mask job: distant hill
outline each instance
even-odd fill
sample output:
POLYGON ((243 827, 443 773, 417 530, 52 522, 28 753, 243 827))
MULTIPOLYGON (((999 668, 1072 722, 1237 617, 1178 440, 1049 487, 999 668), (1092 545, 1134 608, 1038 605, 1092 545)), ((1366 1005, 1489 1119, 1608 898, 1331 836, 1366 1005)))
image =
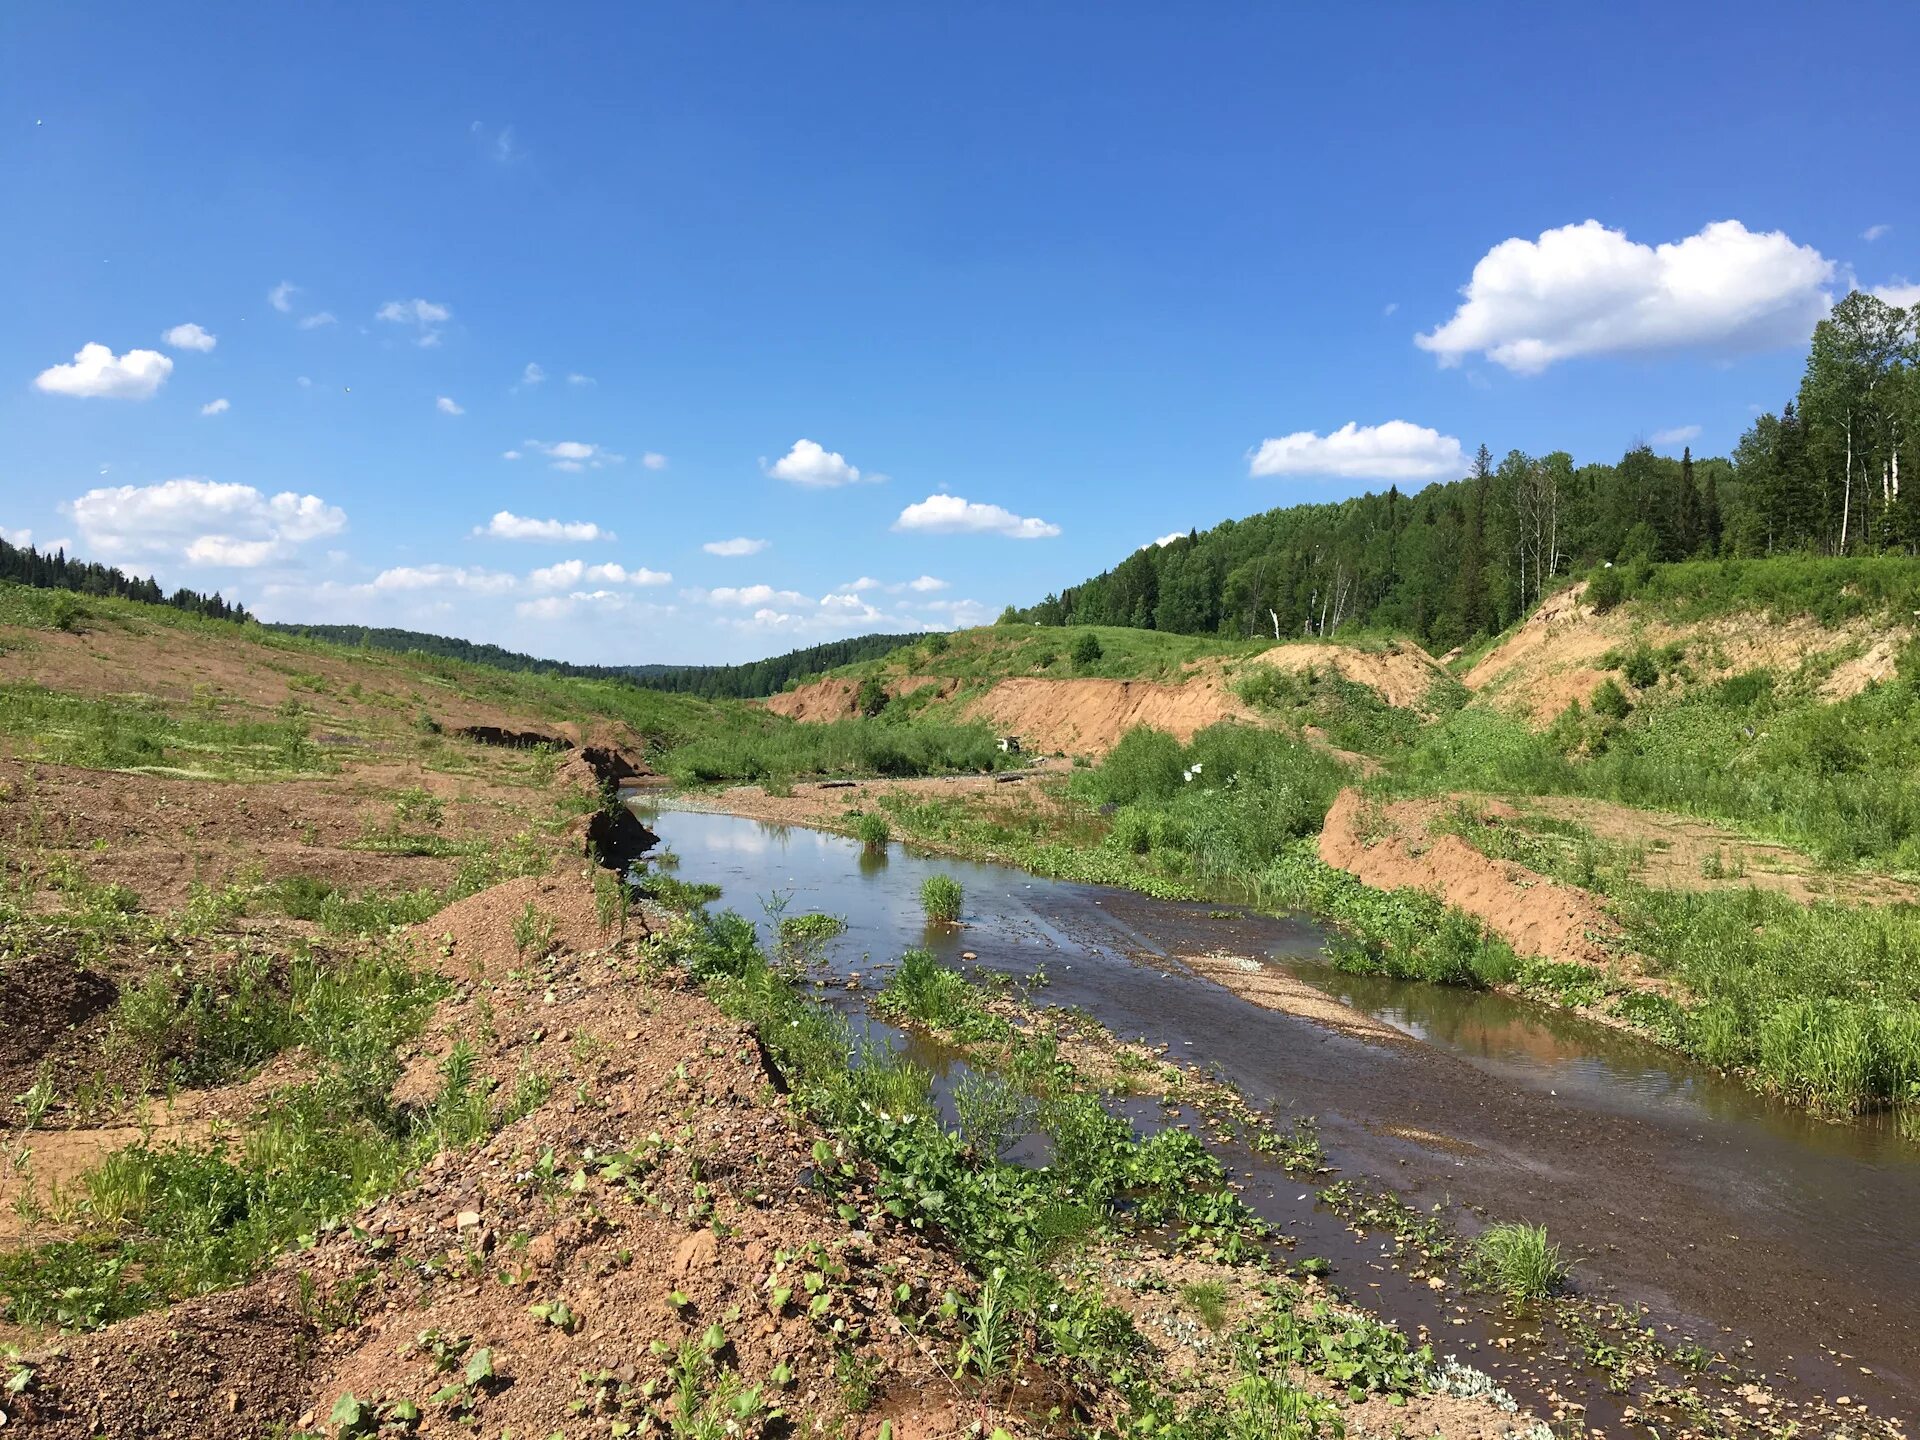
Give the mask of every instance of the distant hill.
POLYGON ((506 670, 625 681, 644 688, 716 698, 760 698, 780 692, 789 684, 846 664, 879 658, 923 638, 923 634, 871 635, 833 641, 748 663, 732 665, 678 666, 660 664, 580 665, 542 658, 493 645, 400 628, 351 625, 274 623, 266 628, 327 640, 334 643, 404 653, 422 653, 506 670))
POLYGON ((1565 451, 1531 456, 1515 450, 1499 461, 1482 445, 1466 476, 1407 493, 1396 488, 1335 503, 1289 506, 1140 548, 1102 573, 1004 617, 1047 625, 1116 625, 1198 635, 1286 638, 1373 629, 1408 634, 1438 653, 1498 634, 1528 613, 1563 580, 1610 563, 1643 572, 1651 563, 1796 555, 1845 559, 1920 552, 1920 487, 1899 484, 1920 465, 1920 307, 1904 311, 1856 290, 1816 326, 1799 390, 1778 412, 1755 417, 1730 459, 1673 459, 1636 444, 1615 464, 1576 464, 1565 451))

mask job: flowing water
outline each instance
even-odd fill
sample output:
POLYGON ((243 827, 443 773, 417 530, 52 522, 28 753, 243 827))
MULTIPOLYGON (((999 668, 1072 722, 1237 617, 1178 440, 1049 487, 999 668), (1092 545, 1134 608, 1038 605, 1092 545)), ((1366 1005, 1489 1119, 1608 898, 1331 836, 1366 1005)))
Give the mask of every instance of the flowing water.
MULTIPOLYGON (((1920 1150, 1882 1126, 1826 1124, 1763 1098, 1659 1048, 1566 1014, 1477 992, 1340 974, 1324 965, 1324 933, 1307 920, 1151 900, 1131 892, 1046 880, 1009 867, 920 856, 897 843, 875 854, 840 836, 724 815, 667 809, 643 815, 680 859, 679 877, 723 886, 723 904, 759 920, 764 902, 844 917, 848 931, 827 949, 833 978, 877 985, 901 951, 917 946, 1016 978, 1045 971, 1041 1003, 1082 1007, 1112 1031, 1207 1066, 1258 1105, 1317 1118, 1331 1164, 1392 1187, 1418 1207, 1451 1200, 1492 1216, 1542 1222, 1576 1258, 1575 1280, 1584 1290, 1650 1306, 1655 1322, 1689 1332, 1711 1348, 1740 1348, 1786 1390, 1849 1396, 1891 1416, 1920 1412, 1920 1150), (1224 953, 1283 969, 1409 1037, 1385 1045, 1256 1005, 1185 970, 1178 957, 1224 953), (918 888, 931 873, 952 874, 966 889, 964 928, 925 925, 918 888)), ((1405 1326, 1428 1326, 1441 1353, 1456 1352, 1538 1403, 1543 1383, 1495 1345, 1507 1327, 1495 1311, 1443 1301, 1384 1265, 1380 1241, 1356 1242, 1299 1181, 1244 1154, 1227 1154, 1257 1209, 1339 1267, 1334 1279, 1405 1326)), ((1596 1378, 1584 1401, 1593 1425, 1613 1409, 1596 1378)), ((952 1058, 923 1044, 917 1056, 941 1074, 952 1058)), ((827 990, 841 1006, 857 1007, 860 991, 827 990)))

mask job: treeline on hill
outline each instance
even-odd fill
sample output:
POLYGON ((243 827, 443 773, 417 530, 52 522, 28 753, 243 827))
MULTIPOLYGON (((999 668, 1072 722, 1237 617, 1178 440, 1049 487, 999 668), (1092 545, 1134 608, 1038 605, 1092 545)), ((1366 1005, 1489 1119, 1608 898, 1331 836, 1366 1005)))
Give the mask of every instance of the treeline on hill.
POLYGON ((114 567, 68 558, 63 550, 43 554, 33 545, 18 547, 0 538, 0 581, 10 581, 42 589, 65 590, 91 595, 114 596, 158 605, 162 604, 212 618, 245 621, 253 618, 241 604, 224 600, 217 592, 209 595, 183 588, 166 594, 153 578, 136 578, 114 567))
POLYGON ((1748 429, 1731 459, 1668 459, 1636 445, 1616 464, 1576 465, 1565 451, 1532 457, 1516 450, 1497 463, 1483 444, 1468 476, 1407 495, 1396 488, 1340 502, 1278 509, 1135 552, 1112 570, 1001 619, 1051 625, 1104 624, 1195 634, 1328 634, 1343 625, 1404 631, 1439 651, 1497 633, 1524 615, 1559 578, 1602 564, 1777 554, 1915 553, 1920 536, 1920 307, 1904 310, 1854 291, 1817 326, 1799 391, 1778 415, 1764 414, 1748 429))
POLYGON ((508 670, 582 678, 621 680, 644 688, 716 698, 756 698, 775 694, 791 683, 843 665, 879 658, 925 637, 921 634, 871 635, 832 641, 745 664, 693 666, 647 665, 607 666, 574 664, 546 659, 484 643, 404 629, 343 624, 306 624, 274 623, 267 628, 341 644, 404 653, 415 652, 508 670))

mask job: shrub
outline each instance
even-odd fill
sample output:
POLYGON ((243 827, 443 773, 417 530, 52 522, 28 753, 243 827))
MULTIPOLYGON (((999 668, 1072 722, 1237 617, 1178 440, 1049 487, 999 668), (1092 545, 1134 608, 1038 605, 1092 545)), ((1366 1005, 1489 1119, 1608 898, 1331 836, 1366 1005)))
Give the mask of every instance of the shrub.
POLYGON ((856 838, 869 850, 884 848, 890 839, 890 826, 886 816, 873 812, 868 812, 858 817, 855 829, 856 838))
POLYGON ((938 874, 927 877, 921 888, 921 900, 926 917, 930 922, 956 924, 961 914, 963 894, 961 885, 950 876, 938 874))
POLYGON ((1169 733, 1148 727, 1138 727, 1125 733, 1093 776, 1093 784, 1099 799, 1122 806, 1144 800, 1167 800, 1177 793, 1182 785, 1183 764, 1180 743, 1169 733))
POLYGON ((1625 598, 1625 580, 1617 567, 1605 566, 1595 572, 1589 579, 1586 597, 1598 613, 1604 613, 1616 606, 1625 598))
POLYGON ((1097 634, 1090 630, 1080 632, 1071 644, 1070 658, 1076 667, 1084 669, 1098 663, 1102 658, 1104 653, 1102 645, 1097 634))
POLYGON ((1636 689, 1645 689, 1657 683, 1660 677, 1659 665, 1654 655, 1643 647, 1635 649, 1627 658, 1622 668, 1623 677, 1636 689))
POLYGON ((860 682, 855 694, 855 707, 861 715, 871 718, 882 712, 888 705, 890 697, 883 683, 877 676, 869 675, 860 682))
POLYGON ((1607 718, 1618 720, 1624 719, 1632 710, 1632 702, 1617 682, 1609 678, 1596 689, 1591 700, 1592 709, 1597 714, 1607 718))

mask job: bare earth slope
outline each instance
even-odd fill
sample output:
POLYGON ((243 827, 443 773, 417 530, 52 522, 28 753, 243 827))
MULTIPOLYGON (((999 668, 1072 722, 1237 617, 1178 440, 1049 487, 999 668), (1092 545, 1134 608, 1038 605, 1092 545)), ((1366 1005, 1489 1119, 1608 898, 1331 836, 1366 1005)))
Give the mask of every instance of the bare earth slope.
POLYGON ((1629 605, 1600 614, 1587 600, 1584 580, 1546 599, 1526 621, 1472 666, 1462 679, 1480 700, 1541 725, 1551 721, 1571 702, 1589 703, 1595 690, 1613 673, 1603 662, 1609 652, 1680 645, 1696 685, 1761 667, 1786 677, 1811 664, 1831 666, 1818 688, 1824 699, 1841 700, 1893 675, 1897 654, 1914 629, 1858 620, 1830 628, 1805 615, 1778 623, 1765 615, 1739 614, 1686 623, 1639 617, 1629 605))

